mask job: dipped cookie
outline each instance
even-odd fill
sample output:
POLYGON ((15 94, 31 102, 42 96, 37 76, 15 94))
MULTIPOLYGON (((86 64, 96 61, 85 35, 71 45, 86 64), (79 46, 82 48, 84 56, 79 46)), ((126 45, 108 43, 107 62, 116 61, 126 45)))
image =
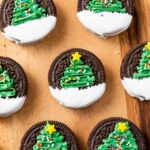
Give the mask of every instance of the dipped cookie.
POLYGON ((104 94, 106 85, 105 80, 105 72, 102 64, 100 60, 92 53, 88 51, 82 49, 74 48, 76 49, 71 49, 64 52, 57 57, 55 59, 51 65, 48 76, 49 84, 49 88, 52 95, 59 103, 67 107, 74 108, 83 108, 91 105, 101 98, 104 94))
POLYGON ((5 117, 10 115, 16 112, 22 108, 25 102, 28 89, 28 85, 27 80, 25 73, 23 69, 18 63, 11 59, 6 57, 0 57, 0 116, 5 117))
POLYGON ((52 0, 46 0, 48 1, 42 0, 3 0, 3 2, 0 11, 0 28, 2 32, 5 37, 20 44, 29 44, 38 41, 42 39, 50 33, 54 28, 56 24, 57 19, 56 16, 56 9, 54 4, 52 0))
POLYGON ((125 57, 122 63, 121 68, 121 81, 123 86, 127 92, 130 96, 135 97, 143 101, 144 100, 150 100, 150 87, 149 89, 150 81, 150 42, 146 42, 138 46, 129 52, 125 57))
POLYGON ((97 124, 95 128, 92 131, 89 137, 88 142, 88 150, 148 150, 147 147, 145 138, 143 134, 138 128, 137 126, 130 121, 126 119, 120 118, 109 118, 105 120, 104 120, 97 124))
POLYGON ((54 121, 45 121, 38 123, 31 127, 25 134, 23 138, 21 143, 20 150, 79 150, 79 146, 76 138, 71 130, 67 126, 62 123, 54 121))
POLYGON ((124 31, 128 29, 132 21, 133 15, 133 1, 131 0, 78 0, 78 9, 77 16, 82 25, 90 31, 99 36, 104 37, 109 37, 117 35, 124 31))

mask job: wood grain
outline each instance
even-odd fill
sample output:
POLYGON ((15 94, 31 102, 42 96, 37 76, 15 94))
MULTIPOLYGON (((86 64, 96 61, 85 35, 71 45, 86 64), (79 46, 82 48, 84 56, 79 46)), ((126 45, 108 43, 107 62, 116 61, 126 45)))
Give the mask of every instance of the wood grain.
MULTIPOLYGON (((135 13, 134 20, 130 28, 126 33, 119 36, 120 38, 120 40, 122 59, 126 53, 137 45, 146 41, 149 41, 150 37, 149 32, 150 34, 150 26, 149 13, 148 13, 150 6, 150 1, 144 0, 142 1, 139 0, 135 1, 135 8, 136 12, 135 13)), ((147 139, 148 149, 150 149, 150 130, 149 126, 150 120, 150 116, 149 112, 150 108, 150 102, 141 102, 135 99, 130 97, 126 94, 126 98, 127 108, 128 118, 134 122, 141 128, 145 135, 147 139)))
POLYGON ((124 34, 106 40, 98 38, 85 30, 78 21, 76 16, 77 4, 77 0, 55 0, 58 13, 58 21, 55 30, 42 41, 30 46, 18 46, 4 38, 1 33, 0 38, 0 55, 11 57, 21 64, 25 70, 29 81, 29 91, 26 103, 22 110, 10 117, 6 118, 0 118, 0 150, 19 150, 20 142, 23 135, 27 129, 35 123, 46 119, 60 121, 69 126, 75 132, 80 144, 81 150, 86 150, 87 139, 91 131, 96 124, 103 119, 110 117, 120 117, 129 118, 133 121, 147 133, 149 129, 148 122, 150 118, 148 114, 149 105, 144 103, 140 103, 134 100, 125 94, 120 82, 120 73, 119 73, 121 61, 124 55, 125 55, 129 48, 134 47, 139 41, 141 42, 148 39, 149 28, 148 13, 150 4, 147 0, 137 1, 138 21, 137 17, 134 25, 130 28, 129 32, 125 32, 124 34), (54 58, 60 53, 70 48, 74 48, 75 47, 86 49, 94 53, 102 60, 106 71, 107 83, 107 90, 102 99, 92 106, 83 110, 73 110, 62 107, 53 99, 48 90, 48 81, 47 79, 49 67, 54 58), (138 31, 138 36, 136 31, 138 31))

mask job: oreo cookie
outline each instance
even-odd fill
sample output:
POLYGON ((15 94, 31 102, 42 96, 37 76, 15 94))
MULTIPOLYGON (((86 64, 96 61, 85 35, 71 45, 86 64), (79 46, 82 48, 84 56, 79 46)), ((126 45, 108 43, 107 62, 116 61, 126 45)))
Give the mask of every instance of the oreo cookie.
POLYGON ((142 132, 138 129, 136 125, 130 121, 126 119, 120 118, 111 118, 104 120, 97 124, 96 126, 91 133, 88 140, 88 150, 105 150, 103 149, 118 150, 126 149, 135 150, 148 150, 147 147, 146 143, 145 138, 142 132))
POLYGON ((21 143, 20 150, 38 150, 42 149, 47 150, 53 149, 54 150, 79 150, 79 146, 76 138, 72 131, 64 124, 59 122, 53 121, 44 121, 39 123, 38 123, 31 127, 25 134, 23 138, 21 143))
POLYGON ((104 37, 109 37, 117 35, 128 29, 132 21, 134 12, 134 4, 133 0, 78 0, 77 16, 82 25, 91 32, 99 36, 104 37))
POLYGON ((16 112, 22 108, 25 102, 26 97, 28 90, 28 85, 27 78, 23 69, 19 64, 10 58, 6 57, 0 57, 0 116, 8 116, 16 112))
POLYGON ((121 68, 121 81, 123 86, 127 92, 130 96, 135 97, 143 101, 144 100, 150 100, 150 91, 149 87, 150 81, 150 42, 146 42, 142 44, 137 46, 137 47, 130 51, 128 53, 125 57, 122 63, 121 68))
POLYGON ((19 44, 27 44, 35 42, 40 40, 44 38, 50 32, 54 29, 57 20, 56 15, 56 8, 52 0, 7 0, 3 0, 0 10, 0 29, 5 37, 19 44))
POLYGON ((51 65, 48 75, 49 87, 51 93, 54 98, 61 104, 67 107, 74 108, 83 108, 88 106, 92 104, 101 98, 105 91, 106 84, 105 81, 105 73, 104 68, 100 60, 92 53, 88 51, 81 49, 75 48, 66 51, 61 54, 57 57, 55 59, 51 65))

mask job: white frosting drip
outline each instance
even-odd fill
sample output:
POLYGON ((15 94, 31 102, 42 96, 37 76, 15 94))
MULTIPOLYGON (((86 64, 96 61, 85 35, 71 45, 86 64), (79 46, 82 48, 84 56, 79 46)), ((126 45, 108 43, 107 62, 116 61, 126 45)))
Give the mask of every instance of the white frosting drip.
POLYGON ((72 88, 64 89, 58 90, 60 89, 55 89, 50 86, 49 89, 52 95, 60 104, 65 106, 68 107, 77 109, 80 108, 84 108, 88 106, 89 106, 94 103, 101 98, 105 91, 106 85, 104 82, 103 84, 101 84, 87 88, 88 89, 83 89, 79 90, 78 88, 72 88))
POLYGON ((0 98, 0 116, 2 117, 6 117, 16 112, 21 109, 25 102, 26 96, 22 96, 24 97, 9 98, 3 99, 5 98, 0 98))
POLYGON ((78 18, 82 24, 84 26, 89 30, 94 33, 103 37, 107 37, 116 35, 126 30, 127 30, 130 25, 132 20, 132 16, 131 15, 127 13, 123 14, 124 13, 120 13, 114 12, 116 13, 108 12, 94 13, 93 11, 85 10, 82 11, 77 13, 78 18))
POLYGON ((136 79, 128 78, 123 78, 125 79, 121 80, 122 83, 127 92, 130 96, 135 97, 143 101, 144 100, 150 100, 150 78, 145 78, 140 80, 136 79))
POLYGON ((53 16, 48 16, 43 18, 30 21, 27 22, 16 26, 8 26, 5 28, 4 29, 4 36, 10 40, 15 41, 17 42, 15 43, 23 44, 32 43, 41 39, 45 37, 50 32, 53 30, 56 24, 57 18, 53 16))

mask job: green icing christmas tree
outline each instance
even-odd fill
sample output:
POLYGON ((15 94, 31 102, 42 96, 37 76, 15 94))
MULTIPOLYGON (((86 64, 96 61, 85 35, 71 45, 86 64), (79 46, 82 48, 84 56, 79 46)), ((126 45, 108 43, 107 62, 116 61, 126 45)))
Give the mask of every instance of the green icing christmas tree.
POLYGON ((12 97, 16 95, 16 91, 14 87, 13 88, 14 81, 11 77, 10 79, 10 76, 9 76, 7 71, 5 69, 4 71, 1 65, 0 66, 0 97, 7 98, 12 97))
POLYGON ((130 128, 128 122, 120 122, 116 124, 115 129, 114 131, 109 134, 108 138, 103 140, 103 143, 105 143, 101 145, 96 149, 99 150, 138 150, 138 145, 137 147, 136 141, 131 131, 130 132, 130 128))
POLYGON ((52 125, 47 122, 46 126, 44 128, 41 132, 41 133, 37 138, 37 143, 33 146, 33 150, 68 150, 68 146, 67 142, 64 141, 64 137, 56 130, 55 125, 52 125))
POLYGON ((72 58, 70 62, 70 64, 65 70, 64 75, 61 79, 61 87, 64 88, 84 88, 94 85, 95 79, 95 77, 93 73, 91 68, 87 65, 85 65, 83 61, 79 58, 81 58, 81 56, 78 52, 74 52, 76 53, 72 54, 72 58))
POLYGON ((150 42, 148 42, 144 47, 142 50, 142 55, 140 60, 139 65, 137 68, 137 72, 133 74, 133 78, 137 79, 141 79, 150 77, 150 42))
POLYGON ((91 0, 87 6, 87 9, 92 11, 96 13, 103 12, 113 12, 126 13, 126 9, 124 8, 123 7, 122 1, 120 0, 91 0))
POLYGON ((26 22, 29 21, 36 19, 38 19, 42 17, 45 17, 46 15, 46 10, 44 8, 40 7, 40 6, 37 2, 39 1, 37 0, 14 0, 14 8, 13 12, 12 25, 18 25, 26 22))

